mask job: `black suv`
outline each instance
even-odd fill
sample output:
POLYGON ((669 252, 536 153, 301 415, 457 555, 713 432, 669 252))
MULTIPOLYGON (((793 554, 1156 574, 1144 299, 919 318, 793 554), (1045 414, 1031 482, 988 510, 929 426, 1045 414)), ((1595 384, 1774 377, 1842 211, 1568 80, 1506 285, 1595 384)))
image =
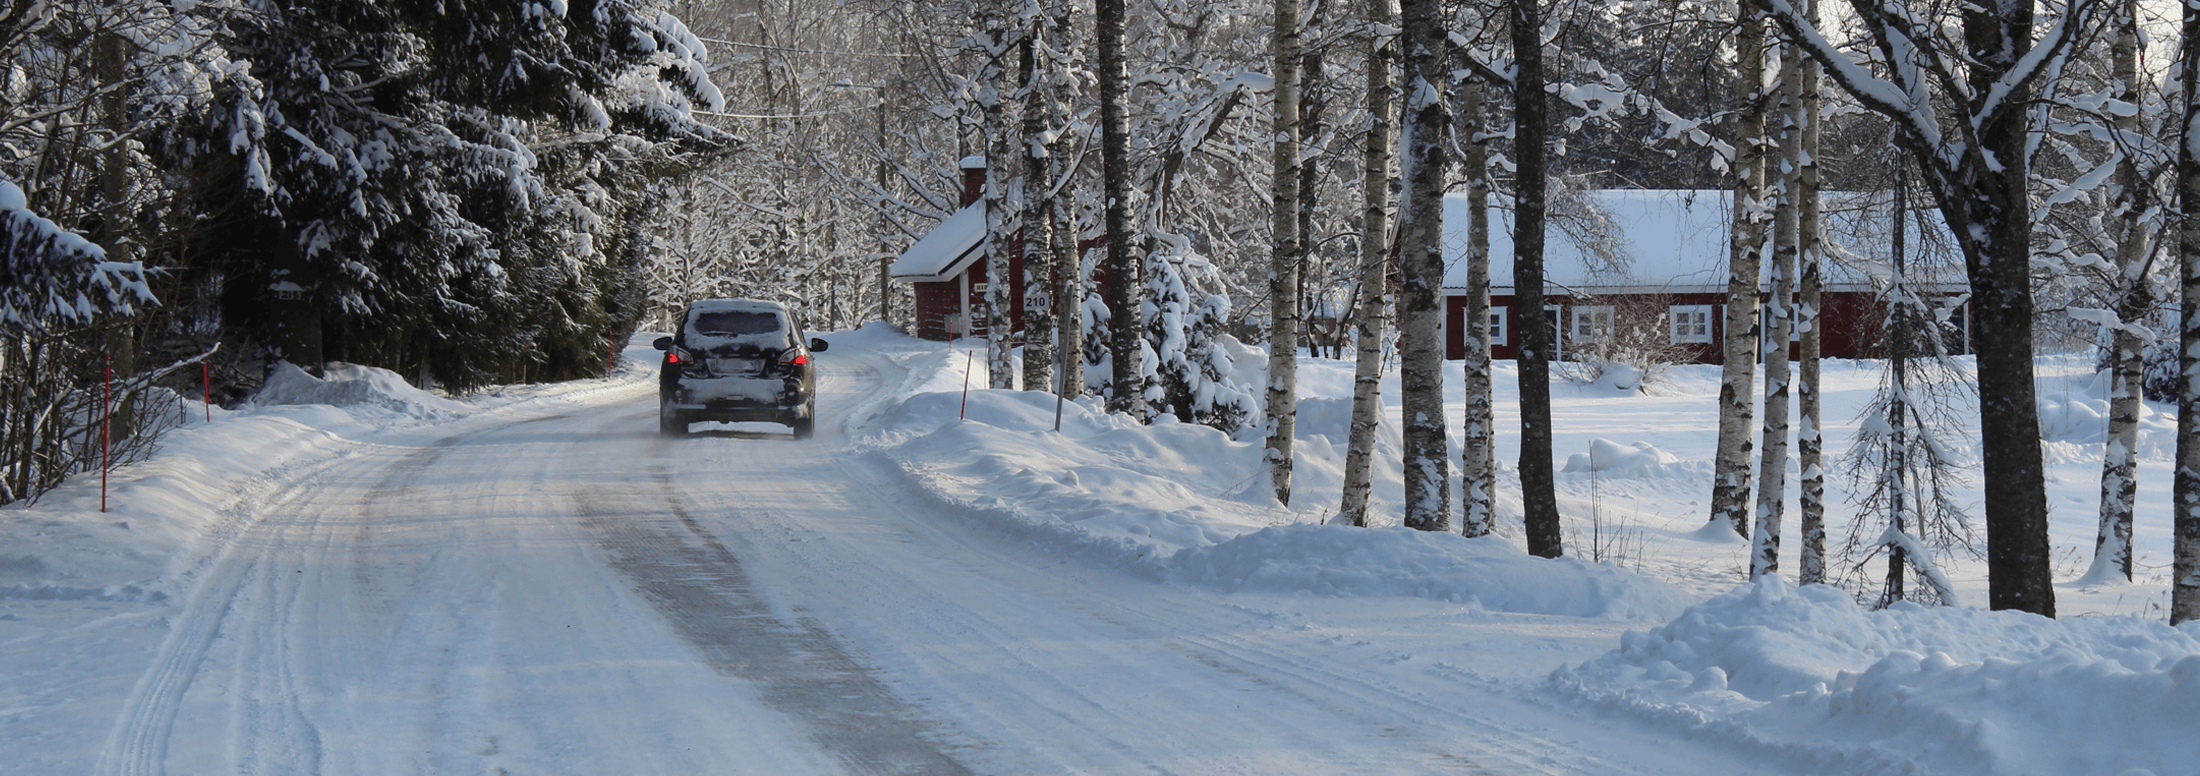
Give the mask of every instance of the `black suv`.
POLYGON ((690 423, 698 421, 759 421, 788 425, 796 438, 808 438, 814 433, 815 385, 811 352, 827 350, 827 341, 804 338, 786 309, 776 302, 739 299, 710 299, 694 301, 683 315, 675 336, 657 338, 653 346, 666 352, 660 375, 660 433, 669 436, 684 436, 690 423))

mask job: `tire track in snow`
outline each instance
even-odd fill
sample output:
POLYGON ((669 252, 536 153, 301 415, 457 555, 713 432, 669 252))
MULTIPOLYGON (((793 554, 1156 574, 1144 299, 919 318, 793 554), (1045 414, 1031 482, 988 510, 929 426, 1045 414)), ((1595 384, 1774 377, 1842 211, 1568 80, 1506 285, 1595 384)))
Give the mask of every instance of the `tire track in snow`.
MULTIPOLYGON (((300 582, 280 572, 285 565, 278 553, 294 544, 285 540, 296 532, 313 530, 318 524, 315 505, 325 498, 321 475, 341 464, 356 463, 351 455, 337 455, 294 473, 281 474, 281 483, 265 493, 246 493, 227 511, 231 517, 218 527, 223 546, 198 572, 185 606, 172 620, 173 629, 125 703, 94 770, 102 776, 159 776, 166 773, 171 739, 184 703, 216 643, 228 631, 253 645, 242 654, 237 668, 247 685, 234 691, 242 709, 244 765, 272 759, 282 772, 318 771, 321 748, 316 731, 299 704, 298 688, 287 653, 288 611, 295 602, 300 582), (236 628, 227 627, 238 616, 248 620, 236 628)), ((428 468, 461 438, 455 434, 401 459, 375 489, 379 493, 428 468)))
POLYGON ((930 741, 940 737, 937 727, 903 706, 867 668, 814 622, 778 618, 758 595, 735 556, 686 511, 667 472, 656 466, 650 474, 663 493, 664 514, 621 513, 604 505, 613 501, 602 493, 576 497, 581 522, 594 532, 610 561, 717 672, 756 684, 766 704, 809 725, 816 743, 859 774, 967 774, 971 772, 930 741))

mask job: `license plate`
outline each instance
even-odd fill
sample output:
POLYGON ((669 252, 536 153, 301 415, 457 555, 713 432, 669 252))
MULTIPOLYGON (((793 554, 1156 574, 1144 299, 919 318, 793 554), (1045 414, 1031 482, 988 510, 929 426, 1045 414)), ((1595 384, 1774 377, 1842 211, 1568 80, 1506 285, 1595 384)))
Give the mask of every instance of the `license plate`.
POLYGON ((754 376, 762 372, 766 361, 759 359, 734 358, 709 358, 708 362, 713 373, 722 376, 754 376))

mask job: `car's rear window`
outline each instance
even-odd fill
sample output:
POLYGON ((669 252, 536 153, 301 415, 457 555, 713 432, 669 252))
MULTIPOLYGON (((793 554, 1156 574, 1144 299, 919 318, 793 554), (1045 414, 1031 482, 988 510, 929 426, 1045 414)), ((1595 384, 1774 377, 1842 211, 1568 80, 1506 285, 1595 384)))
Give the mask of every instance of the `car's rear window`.
POLYGON ((782 329, 777 316, 768 312, 746 311, 716 311, 699 313, 691 324, 691 330, 700 334, 712 336, 735 336, 773 333, 782 329))

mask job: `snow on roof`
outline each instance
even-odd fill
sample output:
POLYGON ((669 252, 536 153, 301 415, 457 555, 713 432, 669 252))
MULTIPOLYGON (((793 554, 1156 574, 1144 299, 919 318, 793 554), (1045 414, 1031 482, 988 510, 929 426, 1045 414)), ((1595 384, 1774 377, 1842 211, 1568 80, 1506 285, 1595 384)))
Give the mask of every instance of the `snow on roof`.
MULTIPOLYGON (((1726 290, 1731 192, 1720 190, 1603 190, 1590 195, 1612 229, 1603 244, 1579 226, 1570 228, 1554 216, 1546 231, 1545 275, 1548 293, 1608 293, 1624 289, 1682 293, 1722 293, 1726 290)), ((1865 194, 1827 193, 1825 231, 1830 244, 1825 281, 1829 289, 1869 287, 1873 277, 1884 277, 1887 248, 1884 197, 1875 219, 1865 194)), ((1469 205, 1466 195, 1446 195, 1444 202, 1445 289, 1460 290, 1466 288, 1469 205)), ((1492 291, 1505 295, 1512 290, 1514 220, 1510 203, 1493 197, 1489 237, 1492 291)), ((1946 239, 1920 240, 1913 229, 1911 255, 1930 242, 1946 246, 1946 239)), ((1959 261, 1956 276, 1940 276, 1942 282, 1961 282, 1959 261)), ((1936 213, 1930 220, 1944 239, 1936 213)))
POLYGON ((980 255, 986 232, 985 212, 982 201, 965 207, 941 223, 912 246, 890 265, 888 274, 895 279, 906 282, 938 281, 953 277, 969 266, 980 255))

